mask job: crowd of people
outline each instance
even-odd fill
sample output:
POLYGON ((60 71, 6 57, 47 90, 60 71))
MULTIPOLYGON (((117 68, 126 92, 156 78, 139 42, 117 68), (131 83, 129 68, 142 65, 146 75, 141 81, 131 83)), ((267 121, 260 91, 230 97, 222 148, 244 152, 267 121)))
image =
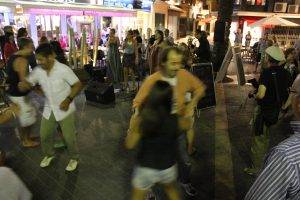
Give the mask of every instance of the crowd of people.
MULTIPOLYGON (((116 87, 120 86, 129 91, 136 91, 136 76, 141 76, 145 79, 133 102, 134 113, 131 118, 125 145, 129 150, 140 143, 141 147, 139 152, 132 182, 133 186, 133 192, 132 199, 142 199, 155 183, 162 183, 170 199, 181 199, 175 185, 177 178, 177 162, 179 170, 179 181, 188 195, 194 196, 198 193, 191 184, 191 163, 189 159, 190 154, 194 151, 193 146, 194 135, 193 126, 193 118, 194 110, 200 98, 204 96, 205 86, 201 81, 185 69, 189 69, 197 55, 201 56, 207 50, 210 57, 210 47, 205 34, 197 30, 197 36, 202 46, 191 51, 186 44, 176 45, 168 30, 163 31, 159 30, 145 43, 140 36, 137 30, 129 30, 125 39, 121 44, 115 30, 111 29, 106 45, 107 49, 107 65, 110 76, 116 87), (157 154, 163 149, 163 153, 157 154), (188 99, 186 94, 190 94, 188 99), (166 128, 160 130, 162 126, 166 128)), ((36 49, 25 28, 19 29, 16 39, 12 27, 8 26, 4 28, 5 33, 1 38, 1 53, 4 65, 3 69, 6 73, 6 94, 9 98, 11 105, 3 111, 5 122, 13 115, 18 118, 21 145, 26 148, 32 148, 41 145, 44 156, 41 160, 40 167, 44 168, 50 166, 55 156, 54 134, 56 127, 69 153, 70 160, 66 167, 66 171, 76 171, 79 161, 79 153, 77 145, 75 123, 75 108, 74 99, 80 92, 83 87, 81 82, 69 66, 65 54, 59 41, 51 40, 44 36, 40 38, 39 44, 36 49), (38 119, 37 113, 31 99, 31 92, 35 92, 45 99, 44 110, 42 116, 40 128, 40 138, 36 138, 31 131, 38 119)), ((25 186, 21 181, 15 183, 25 186)), ((3 150, 0 155, 4 155, 3 150)))
MULTIPOLYGON (((124 147, 129 149, 138 148, 138 152, 132 178, 132 200, 141 200, 151 193, 151 188, 158 183, 162 184, 169 199, 175 200, 182 199, 175 183, 178 181, 186 193, 191 196, 196 196, 197 192, 191 183, 191 164, 190 157, 194 151, 193 143, 195 135, 194 128, 194 112, 198 102, 205 94, 206 87, 203 82, 189 71, 193 63, 205 63, 212 62, 212 56, 206 32, 197 29, 194 34, 200 45, 196 46, 190 38, 187 43, 176 44, 168 29, 157 31, 145 41, 141 37, 138 30, 128 30, 124 41, 120 42, 114 29, 111 29, 105 45, 107 49, 106 61, 109 80, 126 92, 137 91, 132 107, 133 113, 130 120, 124 147), (137 88, 138 81, 143 81, 141 87, 137 88)), ((50 166, 55 156, 54 132, 59 132, 58 136, 67 148, 70 159, 65 170, 71 172, 78 168, 80 153, 78 149, 77 141, 74 98, 81 92, 83 85, 70 67, 64 51, 59 41, 42 36, 36 49, 25 28, 19 29, 16 38, 12 27, 8 26, 4 28, 5 34, 0 37, 2 57, 6 74, 6 93, 10 100, 10 104, 0 110, 0 124, 17 117, 19 121, 19 131, 21 144, 24 148, 41 146, 43 154, 40 164, 42 168, 50 166), (45 99, 44 109, 41 119, 39 139, 32 134, 32 127, 36 124, 38 117, 30 95, 33 91, 45 99)), ((299 58, 300 46, 282 51, 276 44, 268 39, 262 39, 258 45, 259 61, 261 66, 259 81, 253 84, 256 88, 254 92, 249 95, 257 100, 258 104, 255 110, 253 121, 254 138, 251 150, 253 164, 244 170, 247 174, 259 176, 246 196, 247 200, 296 198, 299 193, 298 155, 300 151, 299 144, 298 128, 300 112, 300 91, 299 58), (286 110, 291 104, 297 120, 290 123, 295 130, 295 135, 282 143, 268 154, 270 134, 270 127, 277 123, 280 110, 286 110)), ((12 187, 8 191, 15 187, 13 184, 20 184, 24 195, 30 200, 31 195, 22 182, 9 169, 0 167, 0 183, 5 178, 3 172, 14 178, 15 182, 6 187, 12 187)), ((0 166, 5 154, 0 148, 0 166)), ((10 195, 10 193, 0 191, 0 195, 10 195)), ((251 34, 248 38, 250 44, 251 34)))

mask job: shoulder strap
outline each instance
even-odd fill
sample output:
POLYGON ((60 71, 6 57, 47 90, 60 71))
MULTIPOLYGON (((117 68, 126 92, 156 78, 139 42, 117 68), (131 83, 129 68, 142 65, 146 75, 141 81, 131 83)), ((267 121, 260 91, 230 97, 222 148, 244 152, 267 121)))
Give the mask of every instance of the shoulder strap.
POLYGON ((282 104, 281 99, 279 93, 278 83, 276 75, 277 73, 276 72, 272 72, 272 76, 274 85, 275 87, 275 91, 277 102, 280 106, 281 102, 282 104))

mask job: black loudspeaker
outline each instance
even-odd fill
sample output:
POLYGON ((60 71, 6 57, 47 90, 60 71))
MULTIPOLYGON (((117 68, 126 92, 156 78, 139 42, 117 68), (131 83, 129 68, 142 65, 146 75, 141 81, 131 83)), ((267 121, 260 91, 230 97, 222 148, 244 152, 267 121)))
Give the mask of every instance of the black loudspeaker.
POLYGON ((84 65, 84 68, 86 72, 90 75, 92 81, 105 82, 105 78, 104 78, 106 74, 106 73, 105 69, 97 68, 93 67, 92 64, 86 64, 88 65, 84 65))
POLYGON ((225 33, 226 23, 218 20, 215 23, 214 40, 214 42, 221 42, 221 43, 225 41, 225 33))
POLYGON ((86 100, 90 102, 104 104, 110 104, 115 102, 115 97, 113 84, 109 83, 94 82, 90 82, 84 92, 86 97, 86 100))

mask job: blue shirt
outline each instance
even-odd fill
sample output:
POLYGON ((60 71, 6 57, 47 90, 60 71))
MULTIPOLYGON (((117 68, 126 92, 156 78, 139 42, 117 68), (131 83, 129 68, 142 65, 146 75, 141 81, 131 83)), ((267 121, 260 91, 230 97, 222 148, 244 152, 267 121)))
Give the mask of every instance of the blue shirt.
POLYGON ((245 198, 245 200, 300 200, 300 134, 300 121, 292 121, 291 124, 295 134, 281 143, 277 146, 273 148, 266 158, 262 172, 260 174, 250 189, 245 198))
POLYGON ((273 148, 271 152, 268 155, 265 161, 264 168, 250 189, 245 198, 245 200, 284 200, 282 199, 291 200, 299 200, 300 198, 300 135, 300 121, 293 121, 290 126, 294 129, 295 134, 281 143, 277 146, 273 148))

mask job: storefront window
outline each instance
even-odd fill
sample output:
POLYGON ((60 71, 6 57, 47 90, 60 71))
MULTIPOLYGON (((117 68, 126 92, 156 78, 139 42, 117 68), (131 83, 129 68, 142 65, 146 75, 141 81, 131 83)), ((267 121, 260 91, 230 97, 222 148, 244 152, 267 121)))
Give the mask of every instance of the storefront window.
POLYGON ((155 28, 160 30, 164 28, 165 22, 165 14, 155 13, 155 28))

